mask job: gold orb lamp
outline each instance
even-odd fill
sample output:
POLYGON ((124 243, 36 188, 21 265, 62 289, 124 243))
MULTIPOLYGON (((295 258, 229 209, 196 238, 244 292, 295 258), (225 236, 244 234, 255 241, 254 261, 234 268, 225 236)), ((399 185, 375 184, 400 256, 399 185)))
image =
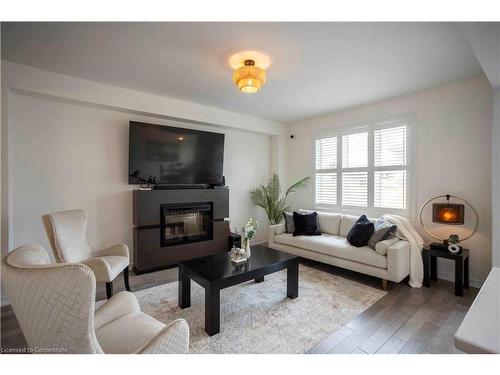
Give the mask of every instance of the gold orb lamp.
POLYGON ((425 202, 424 202, 420 209, 419 218, 420 223, 424 231, 433 238, 441 242, 439 243, 432 243, 430 248, 443 249, 448 249, 450 252, 455 253, 459 252, 462 248, 457 244, 472 237, 477 231, 479 227, 479 216, 478 212, 474 206, 464 199, 450 194, 434 196, 425 202), (468 206, 473 212, 475 220, 474 226, 472 232, 467 236, 460 239, 457 234, 452 234, 447 238, 439 237, 432 233, 430 229, 424 224, 423 215, 424 208, 432 202, 445 197, 446 202, 434 202, 432 205, 432 222, 447 225, 464 225, 465 219, 465 206, 468 206), (460 203, 451 203, 449 198, 453 198, 460 203))

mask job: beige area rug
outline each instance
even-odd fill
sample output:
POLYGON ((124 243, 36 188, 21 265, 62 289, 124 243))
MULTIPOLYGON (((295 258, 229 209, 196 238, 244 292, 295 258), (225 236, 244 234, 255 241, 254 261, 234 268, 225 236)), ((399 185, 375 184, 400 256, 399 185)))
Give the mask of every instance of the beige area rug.
POLYGON ((190 326, 190 353, 304 353, 327 337, 342 324, 350 320, 384 296, 386 292, 305 266, 300 264, 299 275, 299 297, 293 300, 286 297, 286 271, 282 271, 266 276, 264 283, 247 282, 221 291, 221 333, 210 337, 204 332, 204 289, 192 281, 191 306, 183 310, 177 306, 177 282, 163 285, 135 292, 143 311, 166 323, 180 317, 185 318, 190 326))

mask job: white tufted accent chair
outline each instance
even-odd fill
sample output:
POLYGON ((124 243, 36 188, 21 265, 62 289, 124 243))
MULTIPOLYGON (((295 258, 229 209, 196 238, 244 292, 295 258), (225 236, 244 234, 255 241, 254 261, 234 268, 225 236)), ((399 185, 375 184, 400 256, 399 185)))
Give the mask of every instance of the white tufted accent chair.
POLYGON ((50 264, 50 259, 44 248, 38 245, 27 245, 15 249, 2 260, 2 281, 29 348, 37 348, 44 352, 81 353, 170 353, 183 354, 188 352, 189 340, 189 328, 185 319, 178 319, 166 325, 141 312, 136 298, 131 292, 120 292, 95 310, 95 276, 90 268, 80 263, 50 264))
POLYGON ((74 209, 43 215, 42 220, 57 263, 65 263, 80 262, 90 267, 95 274, 97 282, 106 282, 106 287, 107 299, 111 298, 113 291, 113 280, 123 271, 125 287, 127 291, 130 291, 129 280, 129 251, 127 245, 123 244, 118 244, 108 248, 95 251, 90 248, 86 238, 87 217, 85 211, 80 209, 74 209))

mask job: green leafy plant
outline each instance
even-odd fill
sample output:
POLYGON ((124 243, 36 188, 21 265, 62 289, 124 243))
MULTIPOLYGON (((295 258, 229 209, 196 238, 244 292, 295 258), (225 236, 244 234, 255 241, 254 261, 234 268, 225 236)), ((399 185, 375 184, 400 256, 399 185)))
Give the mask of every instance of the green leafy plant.
POLYGON ((279 224, 283 218, 283 212, 289 209, 287 205, 287 199, 289 195, 307 186, 310 177, 306 177, 295 183, 288 188, 282 197, 281 192, 279 176, 275 173, 269 181, 267 185, 261 185, 250 192, 252 203, 263 208, 267 215, 271 225, 279 224))

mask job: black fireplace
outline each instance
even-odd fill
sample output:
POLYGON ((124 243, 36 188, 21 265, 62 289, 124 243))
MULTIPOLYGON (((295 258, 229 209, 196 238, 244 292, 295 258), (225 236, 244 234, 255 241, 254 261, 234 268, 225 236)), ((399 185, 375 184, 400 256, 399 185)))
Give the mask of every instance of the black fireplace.
POLYGON ((161 237, 160 242, 162 247, 195 242, 213 240, 213 227, 212 223, 213 217, 212 203, 208 202, 203 203, 192 203, 168 204, 160 206, 161 215, 160 222, 161 228, 160 233, 161 237))
POLYGON ((175 266, 178 262, 224 252, 229 250, 229 223, 226 219, 229 215, 229 188, 217 188, 213 189, 183 189, 161 190, 137 190, 133 191, 134 223, 134 272, 142 273, 175 266))

